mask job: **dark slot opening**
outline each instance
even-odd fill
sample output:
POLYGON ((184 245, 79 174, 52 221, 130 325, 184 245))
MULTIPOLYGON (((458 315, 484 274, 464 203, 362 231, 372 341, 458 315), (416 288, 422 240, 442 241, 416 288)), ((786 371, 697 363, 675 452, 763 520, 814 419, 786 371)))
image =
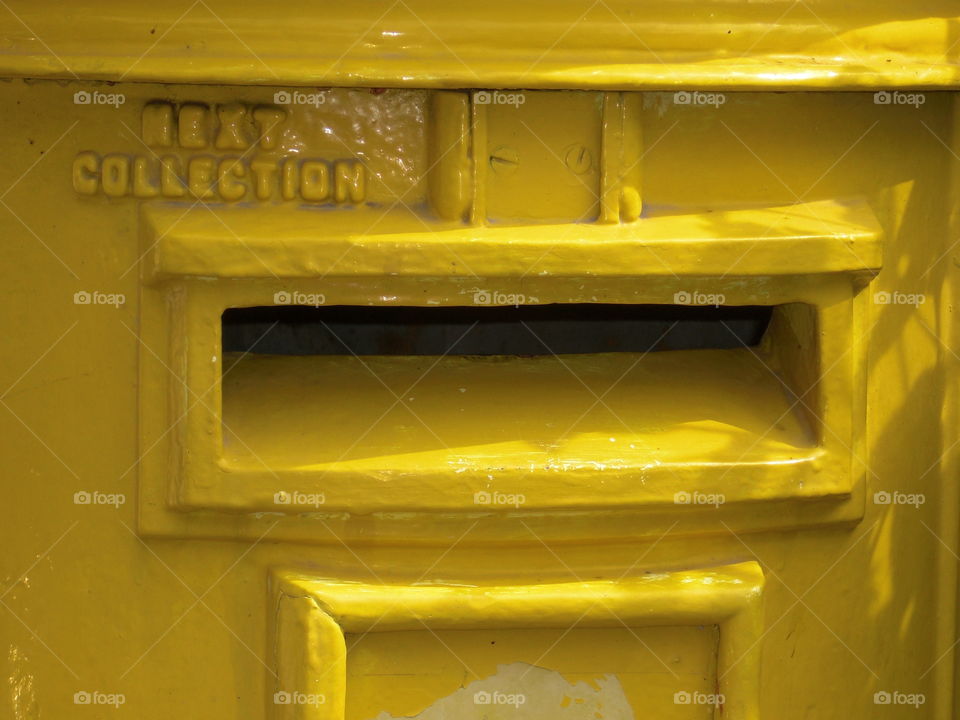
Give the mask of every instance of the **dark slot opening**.
POLYGON ((700 307, 669 305, 553 304, 499 307, 459 307, 277 306, 228 309, 222 316, 222 343, 224 352, 247 352, 288 355, 380 355, 527 356, 704 349, 726 349, 757 345, 771 320, 771 306, 740 306, 700 307))

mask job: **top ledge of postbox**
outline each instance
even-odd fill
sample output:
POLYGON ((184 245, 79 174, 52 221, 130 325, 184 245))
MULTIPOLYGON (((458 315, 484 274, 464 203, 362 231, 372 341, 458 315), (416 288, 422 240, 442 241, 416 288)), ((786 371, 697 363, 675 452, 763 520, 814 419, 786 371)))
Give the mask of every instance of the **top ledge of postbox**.
POLYGON ((923 4, 828 0, 817 3, 816 23, 802 3, 750 2, 697 3, 668 0, 611 0, 592 10, 575 0, 558 0, 547 5, 496 0, 457 6, 434 0, 411 0, 400 7, 383 0, 354 3, 286 3, 281 13, 270 3, 247 3, 220 16, 203 7, 171 8, 163 2, 149 8, 116 0, 94 0, 69 17, 49 12, 46 3, 23 3, 0 18, 0 35, 4 40, 0 71, 4 77, 33 77, 138 82, 401 87, 460 87, 622 89, 886 89, 912 87, 951 87, 960 77, 955 48, 947 41, 955 32, 958 4, 950 0, 927 0, 923 4))

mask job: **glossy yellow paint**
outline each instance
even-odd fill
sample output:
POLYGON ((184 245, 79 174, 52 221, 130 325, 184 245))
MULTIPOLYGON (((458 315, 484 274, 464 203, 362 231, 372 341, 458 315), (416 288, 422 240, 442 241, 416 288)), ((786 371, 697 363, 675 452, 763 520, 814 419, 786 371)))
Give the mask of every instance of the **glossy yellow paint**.
POLYGON ((90 13, 77 8, 51 14, 43 3, 14 0, 1 20, 0 35, 8 40, 0 71, 7 75, 163 82, 223 82, 244 84, 357 85, 430 87, 675 88, 680 87, 725 88, 949 86, 958 80, 957 11, 951 0, 906 3, 889 0, 824 1, 799 6, 776 0, 742 3, 612 0, 593 6, 572 0, 553 2, 547 15, 541 5, 491 0, 469 9, 436 0, 411 0, 398 5, 387 0, 371 0, 360 5, 288 1, 280 12, 274 5, 247 0, 211 0, 200 5, 155 4, 150 15, 122 0, 98 0, 90 13))
POLYGON ((399 717, 581 718, 956 718, 957 488, 957 197, 960 190, 955 11, 952 3, 614 3, 462 8, 429 2, 351 5, 159 4, 154 17, 108 0, 75 17, 13 2, 0 20, 0 101, 3 324, 9 338, 0 359, 6 523, 1 524, 3 717, 278 718, 369 720, 399 717), (761 344, 751 348, 532 357, 277 356, 223 352, 221 316, 229 308, 294 304, 421 307, 568 303, 669 304, 772 305, 774 318, 761 344))

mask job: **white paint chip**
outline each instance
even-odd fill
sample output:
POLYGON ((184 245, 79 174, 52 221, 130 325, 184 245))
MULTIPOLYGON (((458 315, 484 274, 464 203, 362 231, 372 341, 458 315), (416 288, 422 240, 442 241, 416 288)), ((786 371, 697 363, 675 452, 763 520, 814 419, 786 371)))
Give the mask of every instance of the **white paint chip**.
POLYGON ((402 720, 407 717, 423 720, 520 720, 633 720, 634 714, 617 677, 609 673, 595 680, 596 688, 586 682, 569 683, 559 672, 520 662, 499 666, 494 675, 471 683, 434 703, 415 716, 395 717, 384 711, 371 720, 402 720))

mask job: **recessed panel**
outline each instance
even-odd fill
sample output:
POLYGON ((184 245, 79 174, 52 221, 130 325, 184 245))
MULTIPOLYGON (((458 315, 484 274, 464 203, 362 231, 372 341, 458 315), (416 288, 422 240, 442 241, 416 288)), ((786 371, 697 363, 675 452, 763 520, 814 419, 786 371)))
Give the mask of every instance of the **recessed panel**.
POLYGON ((347 634, 346 720, 391 720, 410 717, 431 720, 454 717, 466 720, 506 717, 566 720, 625 720, 649 718, 710 719, 721 698, 716 698, 716 656, 719 634, 717 626, 662 628, 558 628, 525 630, 423 631, 347 634))
POLYGON ((486 215, 491 222, 515 223, 524 222, 587 222, 595 220, 599 212, 601 153, 602 92, 474 92, 474 103, 482 102, 487 124, 486 156, 478 159, 486 164, 486 215))

